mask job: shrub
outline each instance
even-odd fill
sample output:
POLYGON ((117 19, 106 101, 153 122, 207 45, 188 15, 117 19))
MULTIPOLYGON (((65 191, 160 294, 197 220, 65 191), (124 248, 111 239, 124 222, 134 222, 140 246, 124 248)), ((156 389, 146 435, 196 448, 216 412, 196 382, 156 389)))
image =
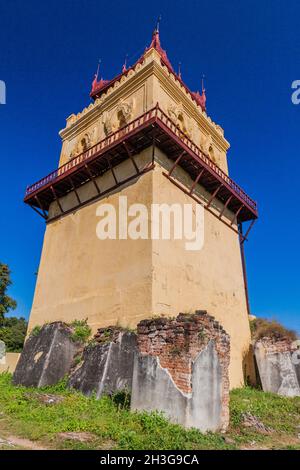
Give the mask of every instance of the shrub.
POLYGON ((27 328, 27 323, 25 319, 21 317, 22 318, 12 317, 8 317, 0 320, 0 340, 4 341, 6 348, 6 352, 21 352, 25 340, 27 328))
POLYGON ((250 322, 251 335, 254 340, 258 340, 264 337, 268 337, 274 339, 281 339, 285 338, 289 339, 293 341, 297 339, 297 335, 295 331, 288 329, 281 324, 275 320, 269 320, 261 318, 256 318, 250 322))
POLYGON ((42 328, 40 325, 35 325, 37 326, 34 326, 30 332, 30 336, 38 336, 42 328))
POLYGON ((91 334, 91 329, 87 323, 87 319, 83 320, 74 320, 70 325, 73 330, 73 332, 71 336, 71 339, 75 342, 86 343, 91 334))

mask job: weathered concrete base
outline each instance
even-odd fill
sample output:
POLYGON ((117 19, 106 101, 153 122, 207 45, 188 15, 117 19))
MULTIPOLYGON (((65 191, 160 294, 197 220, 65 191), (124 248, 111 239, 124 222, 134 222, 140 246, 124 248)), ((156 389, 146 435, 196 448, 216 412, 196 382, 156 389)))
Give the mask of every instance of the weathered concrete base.
POLYGON ((40 387, 56 384, 60 380, 69 372, 75 356, 80 348, 80 344, 76 343, 71 339, 72 329, 64 323, 60 322, 55 322, 43 326, 38 334, 29 336, 25 344, 14 373, 13 378, 13 384, 18 385, 40 387))
POLYGON ((75 371, 71 374, 68 384, 69 386, 79 390, 83 393, 88 396, 95 392, 98 399, 103 393, 110 394, 120 390, 131 390, 132 382, 134 353, 136 349, 136 335, 133 333, 109 328, 102 330, 103 334, 98 336, 102 342, 92 344, 86 347, 83 353, 83 361, 75 371), (106 339, 104 331, 109 333, 106 339), (111 336, 110 332, 113 332, 111 336))
POLYGON ((228 408, 228 398, 229 388, 228 367, 230 358, 229 351, 229 337, 219 324, 205 312, 198 312, 194 315, 186 315, 180 314, 175 320, 159 319, 140 322, 138 326, 138 352, 135 356, 133 376, 131 410, 161 411, 173 422, 180 424, 186 427, 194 427, 204 431, 215 431, 227 428, 229 415, 228 408))
POLYGON ((299 386, 300 386, 300 351, 297 351, 297 353, 294 352, 292 355, 292 358, 296 374, 299 386))
POLYGON ((134 410, 142 410, 151 411, 155 410, 162 411, 172 422, 180 424, 186 427, 194 427, 199 429, 203 432, 208 431, 216 431, 222 427, 221 416, 221 401, 222 397, 221 382, 221 368, 215 348, 214 342, 210 341, 205 349, 199 353, 192 365, 192 393, 183 393, 176 385, 167 369, 161 367, 158 357, 138 355, 135 358, 132 399, 130 407, 134 410))
POLYGON ((277 393, 277 394, 291 397, 296 396, 300 396, 300 388, 297 375, 297 371, 292 359, 293 350, 289 341, 273 341, 268 338, 264 338, 256 342, 254 349, 255 357, 263 390, 269 392, 277 393))

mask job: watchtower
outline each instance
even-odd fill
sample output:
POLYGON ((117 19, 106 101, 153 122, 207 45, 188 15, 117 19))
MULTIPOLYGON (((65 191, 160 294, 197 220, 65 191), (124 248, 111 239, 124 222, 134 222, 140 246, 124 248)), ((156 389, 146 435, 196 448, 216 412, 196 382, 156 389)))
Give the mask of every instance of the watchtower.
POLYGON ((109 81, 96 74, 90 95, 93 102, 81 112, 68 117, 65 129, 61 130, 62 147, 58 169, 26 189, 25 201, 46 219, 46 230, 30 319, 29 327, 49 321, 62 320, 68 322, 86 317, 93 329, 117 323, 133 327, 142 319, 157 315, 175 316, 180 312, 189 312, 199 309, 207 310, 222 324, 231 337, 231 355, 230 374, 231 386, 239 386, 243 381, 243 359, 249 349, 250 339, 245 272, 241 247, 247 234, 243 235, 241 228, 243 223, 253 224, 257 216, 257 204, 228 176, 227 153, 229 146, 222 128, 211 120, 206 111, 206 96, 203 86, 201 93, 191 91, 175 71, 160 43, 159 30, 155 29, 150 45, 136 63, 130 67, 124 65, 120 74, 109 81), (120 217, 120 199, 128 208, 135 204, 144 205, 150 215, 153 205, 191 205, 194 214, 198 206, 204 208, 203 225, 203 242, 199 250, 186 250, 186 240, 179 237, 168 239, 141 235, 131 239, 123 230, 120 237, 101 239, 97 235, 97 225, 99 221, 99 205, 110 204, 120 217))

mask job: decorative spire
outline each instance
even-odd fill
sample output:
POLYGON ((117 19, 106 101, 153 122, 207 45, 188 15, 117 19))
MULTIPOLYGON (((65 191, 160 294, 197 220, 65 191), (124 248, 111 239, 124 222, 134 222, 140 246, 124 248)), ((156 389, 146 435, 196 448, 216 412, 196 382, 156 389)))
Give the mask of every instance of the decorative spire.
POLYGON ((94 75, 94 79, 92 83, 92 91, 97 87, 98 79, 99 72, 100 68, 101 59, 99 59, 98 62, 96 74, 94 75))
POLYGON ((100 58, 98 63, 97 70, 97 71, 94 77, 94 79, 92 83, 91 96, 96 92, 98 92, 110 82, 109 80, 103 80, 103 78, 101 76, 99 82, 98 80, 100 68, 101 61, 100 58))
POLYGON ((181 62, 179 62, 178 67, 178 77, 181 79, 182 78, 181 73, 181 62))
POLYGON ((156 27, 155 29, 157 33, 159 33, 159 29, 161 18, 162 20, 161 15, 159 15, 159 16, 156 23, 156 27))
POLYGON ((204 85, 204 80, 205 76, 203 73, 202 80, 202 99, 204 110, 206 110, 206 91, 204 85))
POLYGON ((123 65, 122 68, 122 73, 126 72, 127 70, 127 62, 128 54, 125 55, 125 60, 123 65))
POLYGON ((167 67, 174 73, 174 70, 167 56, 166 51, 162 49, 160 42, 159 29, 161 19, 160 15, 157 21, 156 26, 153 32, 152 36, 152 40, 150 46, 145 50, 147 51, 153 48, 158 52, 161 57, 162 60, 167 67))
POLYGON ((192 92, 192 96, 193 96, 198 105, 200 105, 203 110, 206 111, 206 91, 204 85, 204 80, 205 76, 203 74, 202 79, 202 94, 199 93, 199 91, 195 92, 192 92))

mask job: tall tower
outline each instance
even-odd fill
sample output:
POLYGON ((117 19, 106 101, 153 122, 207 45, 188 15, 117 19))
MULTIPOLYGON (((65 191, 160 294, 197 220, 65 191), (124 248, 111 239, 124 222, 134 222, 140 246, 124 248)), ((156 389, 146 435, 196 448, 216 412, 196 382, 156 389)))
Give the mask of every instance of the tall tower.
POLYGON ((26 189, 25 202, 46 218, 46 231, 28 329, 48 321, 62 320, 68 322, 85 317, 93 329, 118 323, 124 326, 135 326, 141 319, 156 315, 174 316, 180 312, 190 312, 196 309, 206 310, 218 319, 231 336, 231 353, 230 378, 232 387, 243 384, 243 360, 248 350, 250 342, 244 263, 240 245, 244 239, 240 226, 245 222, 251 226, 257 217, 256 203, 228 176, 227 158, 226 154, 229 147, 222 128, 207 116, 205 91, 193 93, 175 72, 165 52, 161 47, 159 33, 156 28, 150 45, 136 63, 128 69, 124 65, 121 74, 108 81, 95 76, 90 96, 94 101, 81 112, 67 117, 66 128, 61 131, 62 149, 58 169, 26 189), (166 239, 159 237, 125 237, 124 232, 115 239, 98 239, 97 226, 99 219, 98 205, 110 204, 120 217, 120 200, 129 207, 133 204, 143 204, 151 215, 152 204, 179 205, 191 205, 194 212, 199 205, 204 208, 204 242, 202 248, 193 252, 186 249, 186 240, 178 238, 166 239))

